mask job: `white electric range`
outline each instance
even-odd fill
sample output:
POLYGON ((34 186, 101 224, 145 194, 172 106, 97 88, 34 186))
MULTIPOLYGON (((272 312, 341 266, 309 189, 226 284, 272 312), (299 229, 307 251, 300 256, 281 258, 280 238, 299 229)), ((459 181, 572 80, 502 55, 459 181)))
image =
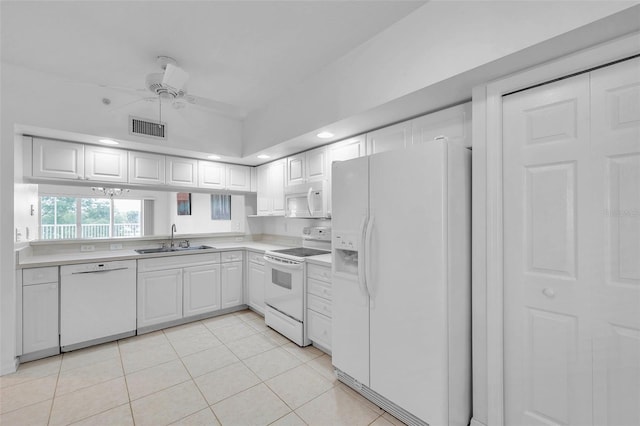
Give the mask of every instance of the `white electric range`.
POLYGON ((305 296, 306 292, 305 285, 306 268, 305 257, 331 253, 331 227, 306 227, 303 231, 303 242, 302 247, 269 251, 265 252, 265 320, 266 324, 300 346, 308 346, 310 342, 306 336, 304 324, 306 311, 305 306, 306 300, 305 296))

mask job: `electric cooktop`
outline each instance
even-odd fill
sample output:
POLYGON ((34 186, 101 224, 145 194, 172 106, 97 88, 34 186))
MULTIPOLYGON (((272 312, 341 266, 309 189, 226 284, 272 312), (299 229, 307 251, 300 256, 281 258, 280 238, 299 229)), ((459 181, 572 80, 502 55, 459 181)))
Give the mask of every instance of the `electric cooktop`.
POLYGON ((298 247, 297 248, 283 249, 270 251, 273 253, 276 253, 293 256, 298 257, 305 257, 326 254, 330 253, 330 251, 314 249, 310 248, 298 247))

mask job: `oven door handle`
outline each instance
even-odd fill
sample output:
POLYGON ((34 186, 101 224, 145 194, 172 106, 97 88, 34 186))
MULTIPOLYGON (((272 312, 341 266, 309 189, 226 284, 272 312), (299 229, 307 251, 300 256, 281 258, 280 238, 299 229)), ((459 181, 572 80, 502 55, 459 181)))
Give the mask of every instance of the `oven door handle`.
POLYGON ((292 263, 279 261, 278 259, 271 256, 265 255, 264 254, 263 258, 267 263, 280 267, 291 269, 299 270, 303 268, 304 266, 304 262, 298 262, 292 261, 292 263))

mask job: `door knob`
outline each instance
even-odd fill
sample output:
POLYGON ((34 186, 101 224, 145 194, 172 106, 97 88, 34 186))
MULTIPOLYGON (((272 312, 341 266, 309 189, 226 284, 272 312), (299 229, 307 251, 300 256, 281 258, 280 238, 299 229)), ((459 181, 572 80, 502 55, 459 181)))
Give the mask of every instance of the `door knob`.
POLYGON ((555 297, 555 291, 551 288, 544 288, 542 292, 546 297, 551 298, 555 297))

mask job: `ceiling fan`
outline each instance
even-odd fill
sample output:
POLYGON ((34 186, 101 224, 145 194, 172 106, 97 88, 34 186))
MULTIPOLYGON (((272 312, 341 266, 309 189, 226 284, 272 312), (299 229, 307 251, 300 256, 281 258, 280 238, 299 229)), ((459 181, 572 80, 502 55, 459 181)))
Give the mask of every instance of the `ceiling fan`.
POLYGON ((124 90, 128 92, 134 92, 139 95, 141 91, 147 91, 153 93, 154 96, 147 96, 114 108, 111 110, 116 110, 133 104, 143 100, 150 102, 160 102, 160 107, 163 103, 170 103, 174 109, 180 109, 184 108, 188 105, 193 105, 211 110, 219 114, 233 118, 245 118, 246 112, 243 108, 210 99, 192 95, 187 93, 186 84, 189 79, 189 74, 183 69, 178 66, 176 60, 168 56, 157 56, 156 61, 162 72, 154 72, 147 75, 145 79, 145 89, 133 89, 106 85, 103 87, 119 90, 124 90))

